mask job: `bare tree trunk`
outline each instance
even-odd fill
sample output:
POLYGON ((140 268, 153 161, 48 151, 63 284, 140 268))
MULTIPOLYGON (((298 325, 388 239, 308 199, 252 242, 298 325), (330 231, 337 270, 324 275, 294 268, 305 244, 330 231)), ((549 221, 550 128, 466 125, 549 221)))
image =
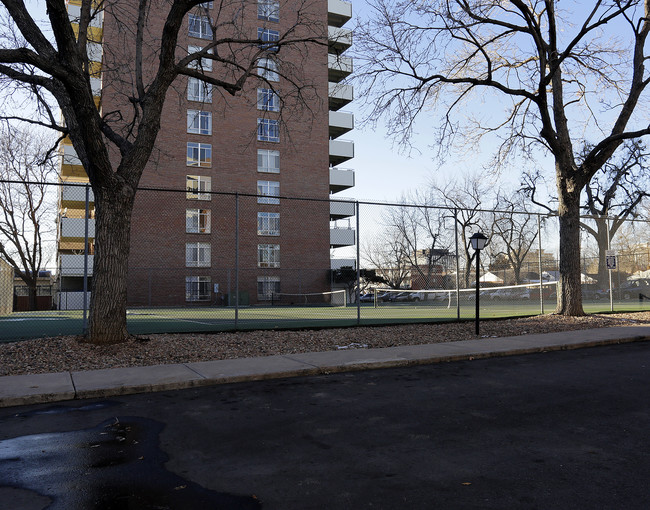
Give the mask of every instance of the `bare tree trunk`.
POLYGON ((37 310, 37 282, 35 281, 28 286, 28 308, 31 312, 37 310))
POLYGON ((128 271, 128 258, 130 247, 130 225, 135 195, 135 191, 126 184, 119 189, 94 189, 97 209, 96 216, 94 268, 93 272, 92 291, 93 298, 89 316, 89 330, 88 341, 94 344, 112 344, 125 341, 128 337, 126 322, 126 314, 128 271), (97 195, 104 195, 99 200, 97 195))
POLYGON ((558 210, 560 233, 560 278, 558 286, 558 301, 555 313, 570 316, 580 316, 585 315, 582 304, 580 253, 580 212, 579 191, 575 193, 561 191, 559 195, 559 206, 558 210))

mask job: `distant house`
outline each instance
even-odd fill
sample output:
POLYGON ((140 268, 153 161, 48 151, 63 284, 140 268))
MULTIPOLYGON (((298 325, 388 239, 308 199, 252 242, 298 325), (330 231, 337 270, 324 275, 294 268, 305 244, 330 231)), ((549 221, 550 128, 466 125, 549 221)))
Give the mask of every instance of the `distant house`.
POLYGON ((11 313, 13 308, 13 304, 14 288, 13 284, 14 276, 14 270, 6 261, 0 258, 0 315, 7 315, 11 313))

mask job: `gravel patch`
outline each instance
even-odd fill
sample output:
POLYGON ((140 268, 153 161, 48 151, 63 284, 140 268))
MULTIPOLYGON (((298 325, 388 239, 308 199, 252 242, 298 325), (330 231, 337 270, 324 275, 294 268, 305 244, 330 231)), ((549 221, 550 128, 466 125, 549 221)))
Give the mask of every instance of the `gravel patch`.
MULTIPOLYGON (((441 323, 322 329, 318 330, 229 332, 210 334, 165 334, 135 337, 124 343, 110 346, 95 346, 81 342, 79 337, 69 336, 21 341, 0 345, 0 376, 88 370, 191 362, 347 349, 377 348, 475 339, 474 322, 441 323)), ((581 317, 569 317, 550 315, 481 322, 481 337, 498 337, 650 323, 650 312, 597 315, 581 317)))

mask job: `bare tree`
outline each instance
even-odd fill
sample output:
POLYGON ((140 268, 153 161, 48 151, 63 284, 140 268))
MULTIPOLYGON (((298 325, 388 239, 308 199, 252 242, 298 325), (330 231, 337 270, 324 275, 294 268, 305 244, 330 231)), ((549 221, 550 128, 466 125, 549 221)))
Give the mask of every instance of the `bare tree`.
POLYGON ((366 241, 362 249, 365 262, 368 266, 374 269, 376 274, 390 287, 394 289, 403 288, 410 276, 410 268, 404 252, 404 244, 399 241, 399 233, 391 228, 366 241))
POLYGON ((603 167, 591 180, 585 189, 586 193, 583 209, 592 219, 593 223, 582 221, 582 227, 596 240, 598 247, 598 284, 605 289, 607 282, 606 251, 609 245, 608 240, 613 238, 625 221, 629 219, 637 218, 641 212, 640 206, 645 198, 649 196, 647 188, 649 181, 649 176, 646 161, 648 155, 644 144, 638 141, 627 141, 622 147, 617 157, 607 162, 603 167))
POLYGON ((493 215, 493 231, 492 238, 495 239, 495 244, 500 241, 503 248, 503 252, 514 272, 515 284, 522 284, 521 271, 526 258, 537 239, 538 233, 537 217, 528 213, 525 208, 525 195, 518 193, 511 197, 503 193, 498 193, 496 201, 496 211, 493 215))
POLYGON ((0 254, 13 268, 28 288, 29 302, 29 309, 36 310, 37 285, 39 273, 47 261, 47 242, 53 243, 55 219, 55 206, 52 183, 56 175, 56 161, 49 149, 53 142, 50 136, 34 131, 22 131, 7 124, 0 127, 0 254))
POLYGON ((450 179, 443 185, 431 184, 431 201, 448 209, 449 218, 453 218, 452 225, 455 221, 459 234, 459 249, 462 250, 464 261, 463 279, 465 288, 470 287, 471 269, 475 254, 471 249, 469 239, 473 231, 486 230, 485 210, 492 199, 492 195, 486 182, 479 175, 465 176, 461 181, 450 179))
MULTIPOLYGON (((608 286, 606 262, 606 251, 608 247, 608 239, 612 239, 627 220, 636 218, 643 214, 642 204, 649 195, 647 189, 649 177, 646 161, 648 156, 645 145, 640 140, 627 140, 591 179, 585 187, 582 197, 582 209, 587 217, 583 217, 580 224, 583 230, 590 234, 596 242, 598 263, 598 284, 604 288, 608 286)), ((543 177, 537 172, 524 173, 521 191, 528 195, 532 202, 554 214, 558 212, 553 206, 557 201, 557 197, 551 196, 549 205, 538 198, 538 192, 543 183, 543 177)), ((593 149, 588 144, 582 153, 586 155, 593 149)))
POLYGON ((424 111, 440 111, 439 147, 443 147, 458 134, 479 142, 485 134, 503 135, 496 151, 496 162, 501 163, 516 152, 532 156, 537 147, 554 157, 560 233, 560 280, 556 314, 583 315, 580 277, 580 194, 589 181, 610 158, 622 143, 650 134, 644 94, 650 79, 644 65, 648 55, 647 37, 650 30, 650 0, 600 0, 588 3, 576 2, 567 7, 556 0, 513 0, 506 2, 495 0, 434 0, 427 2, 390 2, 386 0, 373 0, 374 19, 358 27, 355 46, 363 51, 362 79, 366 86, 373 121, 387 116, 390 134, 408 143, 416 118, 424 111), (584 132, 592 132, 599 137, 587 154, 579 159, 578 154, 584 132), (470 101, 478 98, 499 106, 501 117, 493 108, 487 112, 470 101), (468 105, 474 115, 467 117, 455 116, 468 105))
POLYGON ((290 97, 299 104, 304 91, 311 90, 301 73, 301 60, 311 58, 314 45, 327 45, 320 5, 309 0, 291 0, 282 8, 294 18, 271 47, 255 37, 245 21, 244 10, 257 8, 257 2, 226 0, 218 3, 205 20, 209 25, 209 37, 201 50, 190 53, 179 44, 179 31, 187 24, 187 13, 206 14, 200 0, 144 0, 132 2, 82 0, 76 28, 72 27, 64 0, 46 0, 47 26, 40 28, 22 0, 3 0, 0 15, 3 31, 0 41, 0 75, 4 92, 19 86, 32 93, 41 108, 42 117, 28 119, 52 128, 69 137, 91 183, 96 203, 96 246, 89 323, 89 341, 96 343, 116 343, 127 339, 126 317, 127 264, 130 246, 130 224, 137 186, 154 148, 161 121, 161 113, 168 93, 179 76, 199 79, 225 96, 238 96, 255 81, 264 81, 268 88, 275 89, 274 83, 263 78, 270 72, 279 73, 284 79, 283 89, 277 91, 282 98, 290 97), (101 73, 106 92, 114 99, 109 107, 97 108, 91 84, 98 72, 90 57, 98 44, 92 25, 102 16, 112 21, 116 39, 112 45, 104 45, 101 73), (57 123, 59 116, 48 104, 52 96, 61 111, 66 124, 57 123), (212 61, 212 73, 202 73, 201 58, 212 61), (272 51, 277 69, 264 59, 272 51))

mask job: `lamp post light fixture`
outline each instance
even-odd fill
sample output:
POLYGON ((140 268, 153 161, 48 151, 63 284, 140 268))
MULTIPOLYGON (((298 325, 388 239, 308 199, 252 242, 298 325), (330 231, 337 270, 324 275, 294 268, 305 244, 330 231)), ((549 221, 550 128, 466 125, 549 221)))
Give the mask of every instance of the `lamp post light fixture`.
POLYGON ((480 278, 480 251, 485 248, 488 238, 483 233, 477 232, 472 235, 470 239, 471 247, 476 251, 476 282, 475 311, 475 332, 478 337, 479 334, 479 308, 480 278))

